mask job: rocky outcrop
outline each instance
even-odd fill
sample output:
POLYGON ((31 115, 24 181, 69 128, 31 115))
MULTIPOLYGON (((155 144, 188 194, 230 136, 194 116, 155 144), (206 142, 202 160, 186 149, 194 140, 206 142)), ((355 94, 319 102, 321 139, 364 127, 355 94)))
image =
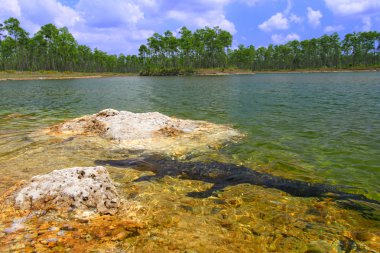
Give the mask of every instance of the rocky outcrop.
POLYGON ((134 113, 126 111, 119 111, 111 109, 105 109, 96 114, 85 116, 67 121, 52 127, 48 131, 49 134, 58 135, 85 135, 98 136, 115 142, 125 148, 168 153, 184 152, 201 149, 210 148, 217 148, 227 142, 234 141, 242 137, 242 134, 230 126, 210 123, 205 121, 186 120, 170 117, 157 112, 139 113, 134 113))
POLYGON ((21 189, 15 191, 11 199, 16 208, 31 210, 47 210, 51 209, 62 210, 72 210, 76 209, 93 211, 102 214, 116 214, 120 205, 120 201, 115 187, 112 182, 107 171, 104 167, 99 166, 97 167, 77 167, 59 170, 55 170, 48 174, 33 177, 30 181, 24 184, 21 189))

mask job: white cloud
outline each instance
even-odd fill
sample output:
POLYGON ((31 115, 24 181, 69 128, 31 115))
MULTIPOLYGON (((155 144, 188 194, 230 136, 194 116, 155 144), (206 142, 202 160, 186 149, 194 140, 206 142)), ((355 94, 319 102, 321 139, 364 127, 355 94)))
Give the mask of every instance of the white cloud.
POLYGON ((151 7, 149 8, 154 8, 158 6, 158 2, 155 0, 138 0, 138 3, 142 6, 151 7))
POLYGON ((78 32, 74 31, 73 34, 77 40, 93 49, 97 48, 98 49, 110 53, 115 53, 117 54, 122 53, 126 54, 132 51, 136 50, 141 43, 139 41, 131 40, 131 33, 125 31, 119 28, 113 29, 106 29, 102 31, 93 29, 78 32))
POLYGON ((337 32, 342 30, 345 28, 341 25, 338 25, 334 26, 327 26, 324 28, 324 32, 328 33, 333 32, 337 32))
POLYGON ((225 19, 225 16, 221 14, 219 14, 214 16, 212 17, 214 18, 204 17, 197 17, 194 19, 194 23, 199 27, 202 28, 206 26, 211 27, 218 26, 222 29, 226 30, 235 35, 236 31, 235 27, 233 23, 225 19))
POLYGON ((321 12, 318 10, 314 10, 310 7, 307 7, 307 16, 309 24, 313 27, 316 27, 320 25, 320 20, 323 16, 321 12))
POLYGON ((283 13, 279 12, 277 13, 269 18, 269 19, 258 26, 261 30, 269 32, 269 31, 276 30, 284 30, 289 28, 289 24, 288 20, 284 15, 283 13))
POLYGON ((80 43, 111 53, 132 53, 136 52, 139 45, 145 42, 147 38, 153 34, 153 30, 144 28, 140 25, 145 19, 145 14, 142 8, 151 9, 156 8, 156 2, 147 0, 143 1, 140 6, 131 0, 110 0, 106 1, 98 0, 80 0, 75 7, 76 12, 80 14, 83 21, 72 29, 70 29, 80 43))
POLYGON ((201 12, 201 13, 194 11, 187 11, 174 9, 167 12, 167 18, 173 19, 182 22, 187 25, 194 26, 197 28, 202 28, 206 26, 213 27, 218 26, 222 29, 226 30, 235 35, 236 31, 235 25, 231 21, 227 20, 222 10, 218 9, 214 10, 213 9, 201 12))
POLYGON ((328 8, 336 14, 342 15, 346 15, 361 14, 368 12, 376 12, 380 11, 380 1, 378 0, 324 0, 328 8))
POLYGON ((296 40, 300 40, 300 36, 299 35, 295 33, 290 33, 292 34, 287 34, 286 36, 279 34, 273 34, 271 37, 272 41, 277 44, 281 44, 285 43, 289 41, 296 40))
POLYGON ((282 12, 286 15, 288 15, 290 12, 292 8, 292 1, 291 0, 287 0, 287 6, 285 10, 282 12))
POLYGON ((297 24, 302 22, 303 20, 302 18, 292 13, 289 17, 289 21, 293 23, 296 23, 297 24))
POLYGON ((132 38, 135 40, 146 40, 146 39, 154 34, 154 31, 152 30, 138 30, 132 33, 132 38))
POLYGON ((356 26, 355 29, 366 31, 370 31, 374 24, 372 23, 374 20, 375 25, 378 26, 380 19, 379 20, 380 14, 380 0, 324 0, 326 5, 334 14, 342 16, 346 16, 350 18, 355 18, 362 21, 362 26, 356 26))
POLYGON ((63 5, 59 2, 55 0, 19 0, 20 5, 23 19, 30 20, 36 21, 35 22, 40 25, 44 25, 48 23, 53 23, 59 26, 66 26, 70 27, 75 25, 76 23, 80 21, 80 15, 73 9, 69 7, 63 5))
POLYGON ((86 21, 88 25, 99 27, 113 27, 126 25, 131 24, 135 24, 144 18, 144 14, 141 10, 139 6, 128 0, 124 1, 116 0, 109 0, 105 1, 101 0, 80 0, 76 6, 76 9, 86 21))
POLYGON ((53 23, 59 26, 63 26, 72 27, 80 21, 80 15, 73 9, 69 7, 63 5, 59 2, 55 0, 1 0, 0 17, 0 22, 11 17, 14 17, 20 20, 21 24, 21 27, 25 29, 33 35, 40 27, 42 25, 49 23, 53 23))
POLYGON ((67 26, 79 43, 87 45, 94 49, 95 47, 110 53, 127 52, 133 53, 139 45, 145 41, 154 31, 138 26, 144 19, 144 14, 141 8, 151 9, 156 6, 156 0, 150 0, 136 1, 141 5, 137 5, 133 0, 110 0, 106 1, 98 0, 80 0, 73 8, 62 4, 59 0, 0 0, 0 22, 10 17, 15 17, 19 19, 22 27, 32 34, 39 30, 40 26, 50 23, 54 24, 58 27, 67 26))
POLYGON ((0 17, 1 20, 11 17, 16 17, 16 18, 20 17, 21 13, 21 11, 19 3, 17 0, 1 0, 0 17))
POLYGON ((78 3, 69 5, 74 1, 52 0, 0 0, 0 23, 11 16, 19 19, 22 27, 33 35, 43 24, 52 23, 59 27, 67 26, 79 43, 111 53, 126 52, 135 53, 139 45, 146 42, 147 38, 155 32, 162 32, 165 27, 169 28, 173 20, 179 21, 178 26, 186 26, 190 29, 202 28, 206 26, 212 27, 217 26, 234 34, 236 33, 235 24, 226 18, 225 9, 228 4, 238 1, 248 1, 252 3, 263 0, 189 0, 185 1, 153 0, 74 0, 78 3), (135 49, 130 51, 131 47, 135 49))
POLYGON ((223 6, 231 2, 231 0, 196 0, 195 2, 201 5, 206 6, 208 5, 210 7, 215 7, 215 5, 223 6))
POLYGON ((257 3, 261 1, 262 0, 240 0, 240 2, 247 4, 249 6, 253 6, 257 4, 257 3))
POLYGON ((372 24, 371 19, 371 18, 367 16, 368 17, 363 17, 362 21, 363 23, 363 25, 362 30, 365 31, 370 31, 371 29, 372 24))
POLYGON ((182 21, 186 20, 189 16, 187 12, 182 11, 178 10, 170 10, 169 12, 168 10, 167 16, 168 18, 172 18, 173 19, 182 21))
POLYGON ((303 19, 295 14, 290 12, 292 8, 292 0, 287 0, 287 5, 283 12, 278 12, 270 17, 270 18, 262 23, 257 27, 262 30, 268 32, 274 30, 285 30, 289 28, 290 23, 294 23, 297 24, 302 23, 303 19))

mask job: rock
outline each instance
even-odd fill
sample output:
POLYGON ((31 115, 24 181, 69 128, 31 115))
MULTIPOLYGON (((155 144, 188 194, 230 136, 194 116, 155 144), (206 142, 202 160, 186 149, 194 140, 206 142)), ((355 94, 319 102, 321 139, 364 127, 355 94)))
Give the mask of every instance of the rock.
POLYGON ((217 148, 227 142, 234 141, 244 136, 240 132, 227 125, 214 124, 206 121, 186 120, 170 117, 157 112, 139 113, 134 113, 126 111, 118 111, 111 109, 105 109, 96 114, 85 116, 67 121, 49 128, 47 132, 53 135, 85 135, 98 136, 105 139, 113 141, 125 148, 133 150, 142 150, 158 152, 169 152, 177 154, 182 154, 193 150, 197 150, 201 147, 206 148, 217 148))
POLYGON ((103 110, 96 114, 96 116, 103 117, 101 116, 105 117, 114 116, 119 114, 119 111, 112 109, 106 109, 104 110, 103 110))
POLYGON ((375 236, 374 234, 367 231, 357 231, 353 233, 353 237, 357 240, 362 241, 368 241, 372 240, 375 236))
POLYGON ((13 245, 12 245, 10 249, 11 249, 12 253, 14 251, 18 251, 23 249, 25 248, 25 244, 23 243, 17 243, 13 245))
POLYGON ((62 210, 69 210, 74 209, 95 211, 101 214, 115 214, 118 210, 120 202, 116 189, 111 180, 107 171, 104 167, 99 166, 97 167, 77 167, 59 170, 55 170, 48 174, 35 176, 19 190, 17 190, 12 197, 16 208, 31 210, 47 210, 51 209, 62 210))
POLYGON ((61 230, 57 227, 53 227, 55 226, 51 227, 47 230, 50 231, 57 231, 61 230))
POLYGON ((58 238, 52 237, 50 238, 44 239, 39 242, 43 244, 47 245, 45 244, 56 243, 58 240, 58 238))
POLYGON ((68 226, 65 226, 61 227, 61 231, 77 231, 77 228, 70 226, 66 225, 68 226))
POLYGON ((4 229, 3 232, 8 233, 13 233, 18 231, 24 229, 24 224, 27 219, 27 217, 21 217, 23 218, 14 219, 12 225, 8 228, 4 229))
POLYGON ((317 241, 313 241, 308 245, 308 249, 303 253, 317 253, 332 252, 333 250, 332 246, 329 242, 321 240, 317 241))
POLYGON ((122 231, 120 232, 114 236, 113 236, 111 240, 116 241, 116 240, 121 241, 127 238, 131 233, 131 232, 126 231, 122 231))

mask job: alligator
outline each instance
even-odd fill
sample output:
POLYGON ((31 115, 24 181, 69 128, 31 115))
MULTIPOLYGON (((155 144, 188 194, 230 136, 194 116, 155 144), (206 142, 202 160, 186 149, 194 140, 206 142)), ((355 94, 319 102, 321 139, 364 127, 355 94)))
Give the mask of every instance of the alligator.
POLYGON ((96 165, 107 165, 124 168, 132 168, 141 171, 151 171, 156 174, 143 176, 135 180, 135 182, 157 180, 167 176, 176 177, 183 179, 198 180, 214 184, 210 189, 202 192, 190 192, 186 195, 196 198, 206 198, 212 196, 216 191, 221 191, 226 187, 241 184, 248 184, 257 185, 269 188, 275 188, 297 197, 326 197, 338 200, 354 200, 374 204, 380 206, 380 202, 376 200, 370 199, 363 195, 345 192, 341 189, 350 187, 329 185, 329 184, 305 182, 300 180, 290 179, 259 172, 247 167, 214 161, 208 162, 195 162, 174 160, 168 157, 164 157, 156 155, 154 155, 133 159, 117 160, 95 160, 96 165))

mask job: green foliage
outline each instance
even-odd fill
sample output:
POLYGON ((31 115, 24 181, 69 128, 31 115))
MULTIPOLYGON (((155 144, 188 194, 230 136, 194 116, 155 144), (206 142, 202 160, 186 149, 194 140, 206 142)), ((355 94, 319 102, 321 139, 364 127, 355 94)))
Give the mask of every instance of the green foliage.
POLYGON ((188 69, 170 68, 147 68, 140 71, 140 75, 143 76, 183 76, 192 75, 196 72, 192 69, 188 69))
POLYGON ((192 75, 195 69, 243 69, 252 71, 273 70, 352 68, 363 68, 371 66, 380 66, 380 33, 375 31, 353 33, 347 34, 341 41, 337 33, 307 40, 300 41, 294 40, 282 45, 272 45, 256 48, 252 45, 248 46, 240 45, 235 49, 230 49, 232 42, 232 34, 217 27, 198 29, 193 32, 185 27, 180 28, 179 37, 174 36, 171 31, 167 31, 162 34, 156 33, 148 39, 146 45, 140 45, 138 55, 110 55, 98 49, 92 49, 84 45, 79 45, 73 36, 66 27, 58 28, 52 24, 46 24, 32 37, 20 26, 20 22, 14 18, 10 18, 0 24, 0 70, 31 71, 74 72, 132 72, 144 75, 192 75))
POLYGON ((371 32, 362 32, 349 34, 341 41, 337 33, 330 35, 324 35, 319 38, 315 38, 308 40, 299 41, 295 40, 282 45, 270 45, 267 47, 261 47, 255 50, 253 46, 245 47, 241 45, 236 49, 229 52, 229 65, 254 70, 290 70, 297 69, 352 68, 374 66, 379 65, 380 51, 380 33, 373 31, 371 32))

